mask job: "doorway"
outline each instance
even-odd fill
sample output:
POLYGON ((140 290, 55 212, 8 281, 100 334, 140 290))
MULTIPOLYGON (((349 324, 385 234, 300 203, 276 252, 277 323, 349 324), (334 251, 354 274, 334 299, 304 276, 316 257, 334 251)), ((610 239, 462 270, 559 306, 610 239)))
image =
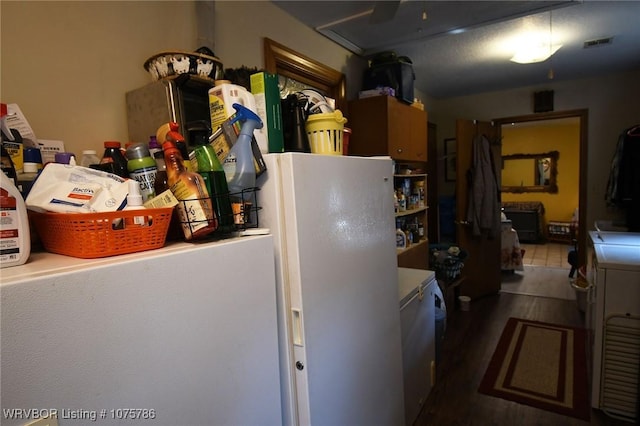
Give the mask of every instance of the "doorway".
MULTIPOLYGON (((516 187, 502 193, 502 201, 541 201, 545 207, 543 228, 545 232, 549 221, 570 222, 577 207, 578 226, 577 230, 578 242, 579 264, 584 264, 586 243, 586 205, 587 199, 585 166, 587 162, 587 110, 577 110, 495 119, 499 131, 503 155, 514 156, 514 146, 508 146, 519 137, 521 145, 517 150, 527 150, 519 153, 534 156, 538 153, 553 151, 560 151, 557 164, 558 186, 552 189, 542 186, 516 187), (556 137, 556 143, 543 140, 551 131, 556 137), (515 136, 510 141, 509 134, 515 136), (510 132, 517 127, 517 132, 510 132)), ((570 266, 566 259, 568 252, 573 246, 568 239, 567 244, 559 245, 555 242, 537 242, 526 241, 521 245, 525 249, 523 261, 526 281, 533 281, 538 291, 544 292, 540 296, 565 298, 573 296, 568 280, 570 266), (554 250, 563 262, 550 264, 542 259, 538 253, 549 253, 554 250), (548 284, 546 292, 540 283, 548 284)), ((514 282, 514 277, 504 277, 503 291, 514 282)), ((528 172, 534 173, 534 167, 523 167, 528 172)), ((522 291, 527 292, 527 286, 522 284, 522 291)))
MULTIPOLYGON (((586 239, 585 237, 587 228, 586 219, 587 192, 586 183, 587 146, 588 142, 587 134, 588 122, 588 110, 584 109, 574 110, 544 113, 495 119, 494 122, 498 131, 499 137, 503 144, 504 149, 504 142, 502 135, 502 130, 503 126, 521 125, 525 123, 538 125, 542 126, 546 123, 552 123, 557 120, 576 119, 578 128, 577 149, 574 151, 578 161, 578 198, 577 202, 578 214, 578 225, 577 229, 578 245, 579 264, 584 264, 586 257, 586 239)), ((562 173, 562 157, 560 157, 559 162, 560 173, 562 173)), ((535 146, 530 146, 531 153, 535 153, 535 146)), ((559 187, 560 195, 563 187, 559 187)), ((552 218, 553 221, 559 218, 552 218)))

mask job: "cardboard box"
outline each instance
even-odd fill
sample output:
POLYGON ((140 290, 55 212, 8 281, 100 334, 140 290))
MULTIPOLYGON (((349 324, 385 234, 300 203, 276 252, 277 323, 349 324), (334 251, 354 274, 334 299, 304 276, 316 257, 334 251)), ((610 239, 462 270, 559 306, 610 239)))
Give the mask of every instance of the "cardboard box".
POLYGON ((39 139, 38 141, 38 145, 40 149, 43 163, 43 165, 51 162, 55 162, 55 154, 61 152, 65 152, 64 141, 39 139))
POLYGON ((282 123, 282 117, 280 95, 278 84, 278 75, 264 72, 261 72, 250 75, 251 92, 255 97, 257 113, 263 122, 263 128, 255 131, 265 135, 268 149, 268 153, 280 153, 284 152, 284 141, 282 123))

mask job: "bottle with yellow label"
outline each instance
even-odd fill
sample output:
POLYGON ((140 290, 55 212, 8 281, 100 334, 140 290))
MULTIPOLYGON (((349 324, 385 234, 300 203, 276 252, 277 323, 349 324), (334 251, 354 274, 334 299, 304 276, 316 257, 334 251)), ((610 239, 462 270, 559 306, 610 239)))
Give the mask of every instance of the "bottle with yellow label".
POLYGON ((173 141, 166 141, 162 144, 167 171, 168 183, 173 194, 179 201, 177 211, 186 241, 202 238, 215 231, 219 225, 213 209, 212 202, 203 179, 199 174, 185 170, 183 157, 173 141))

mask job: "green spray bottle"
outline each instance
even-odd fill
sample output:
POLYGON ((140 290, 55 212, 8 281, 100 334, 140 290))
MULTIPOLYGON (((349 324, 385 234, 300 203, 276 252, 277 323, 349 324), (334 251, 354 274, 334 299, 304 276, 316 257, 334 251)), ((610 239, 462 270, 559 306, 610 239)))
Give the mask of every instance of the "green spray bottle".
POLYGON ((220 235, 229 234, 235 230, 233 215, 225 173, 213 147, 209 144, 197 145, 190 155, 190 158, 193 169, 197 171, 203 178, 207 187, 209 194, 213 201, 213 206, 218 219, 219 225, 214 234, 220 235))
POLYGON ((259 116, 254 112, 240 104, 234 103, 233 106, 236 111, 235 117, 232 120, 232 124, 238 121, 242 123, 241 129, 237 139, 224 161, 223 167, 225 172, 233 210, 235 223, 241 225, 246 223, 250 209, 251 200, 254 193, 256 178, 253 153, 251 145, 254 130, 262 128, 263 124, 259 116))

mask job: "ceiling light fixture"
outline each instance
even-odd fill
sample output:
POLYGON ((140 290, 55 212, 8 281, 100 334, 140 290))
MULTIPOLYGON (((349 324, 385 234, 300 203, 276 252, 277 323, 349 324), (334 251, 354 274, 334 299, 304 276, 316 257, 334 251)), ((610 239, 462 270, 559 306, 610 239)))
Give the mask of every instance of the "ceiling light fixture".
POLYGON ((515 54, 510 60, 517 63, 526 64, 542 62, 546 60, 561 48, 563 44, 553 44, 551 26, 551 12, 549 18, 549 31, 537 32, 528 32, 521 35, 516 41, 517 49, 515 54))

